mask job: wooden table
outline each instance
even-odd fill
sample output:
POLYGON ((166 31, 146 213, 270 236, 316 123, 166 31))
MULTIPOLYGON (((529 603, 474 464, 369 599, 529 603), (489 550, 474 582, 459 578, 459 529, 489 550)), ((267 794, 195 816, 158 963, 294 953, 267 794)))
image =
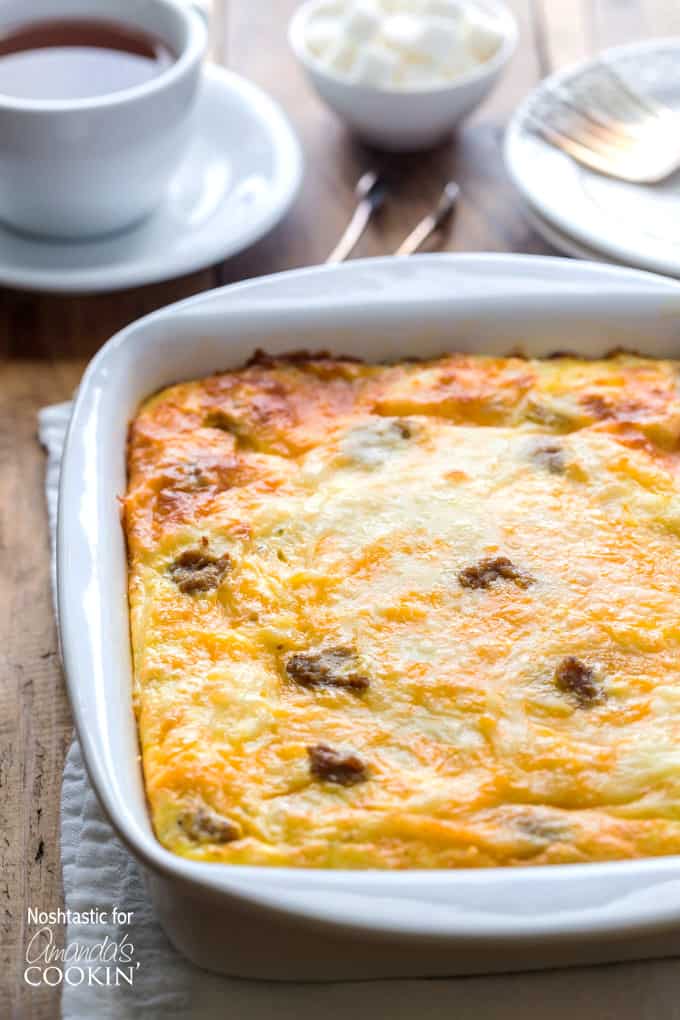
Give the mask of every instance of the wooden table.
POLYGON ((60 906, 59 799, 63 762, 73 731, 59 662, 49 583, 49 550, 43 494, 44 458, 36 437, 36 413, 44 405, 70 397, 89 358, 110 335, 130 321, 168 303, 221 284, 323 260, 344 226, 352 207, 352 188, 359 174, 368 167, 383 167, 392 180, 392 198, 356 253, 366 256, 391 252, 436 199, 444 182, 453 176, 461 185, 462 197, 454 229, 444 246, 454 251, 511 251, 545 253, 549 250, 523 220, 502 164, 501 147, 505 123, 520 99, 550 70, 614 44, 680 31, 680 7, 672 0, 509 0, 521 24, 519 51, 493 97, 452 142, 427 155, 386 159, 357 145, 309 91, 287 48, 284 29, 297 0, 217 0, 213 32, 213 52, 229 66, 266 88, 286 109, 300 135, 308 164, 301 195, 286 221, 250 251, 224 264, 176 281, 112 295, 89 297, 50 297, 0 290, 2 369, 0 391, 0 589, 4 612, 0 624, 0 875, 0 1016, 49 1018, 58 1016, 59 989, 30 990, 23 982, 23 961, 30 930, 25 914, 28 906, 49 910, 60 906))

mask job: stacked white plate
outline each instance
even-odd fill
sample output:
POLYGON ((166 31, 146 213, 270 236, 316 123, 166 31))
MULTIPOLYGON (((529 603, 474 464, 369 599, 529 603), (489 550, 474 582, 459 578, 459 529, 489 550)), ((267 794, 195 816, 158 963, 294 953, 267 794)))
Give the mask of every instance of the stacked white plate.
MULTIPOLYGON (((528 125, 528 114, 540 104, 545 112, 548 90, 586 72, 592 62, 585 62, 548 78, 520 106, 508 127, 505 146, 505 158, 509 173, 521 196, 525 213, 532 226, 556 249, 578 257, 620 263, 680 277, 680 172, 658 185, 635 185, 615 180, 588 170, 535 134, 528 125)), ((598 58, 610 62, 639 93, 649 95, 680 111, 680 37, 656 40, 608 50, 598 58)))

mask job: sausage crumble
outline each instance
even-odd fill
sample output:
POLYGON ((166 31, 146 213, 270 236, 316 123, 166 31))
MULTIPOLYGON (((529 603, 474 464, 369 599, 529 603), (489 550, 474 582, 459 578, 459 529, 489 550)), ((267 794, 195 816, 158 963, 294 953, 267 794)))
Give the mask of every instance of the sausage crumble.
POLYGON ((349 786, 366 781, 369 775, 367 766, 356 752, 337 750, 322 742, 313 746, 307 747, 310 768, 310 772, 313 778, 344 786, 349 786))
POLYGON ((241 466, 237 458, 229 456, 206 456, 196 455, 195 460, 166 469, 162 477, 161 494, 167 492, 194 493, 201 490, 212 489, 219 491, 229 488, 233 485, 238 471, 241 466))
POLYGON ((580 707, 588 707, 602 700, 603 694, 601 687, 596 681, 593 669, 574 656, 567 656, 557 666, 554 676, 554 682, 557 688, 562 692, 573 696, 580 707))
POLYGON ((396 431, 400 434, 403 439, 407 439, 412 438, 413 434, 412 426, 406 421, 401 419, 395 419, 393 424, 396 431))
POLYGON ((458 574, 458 580, 462 587, 477 589, 487 589, 498 580, 508 580, 513 582, 520 588, 525 589, 535 582, 535 578, 529 573, 515 566, 509 558, 505 557, 483 558, 478 564, 462 569, 458 574))
POLYGON ((336 646, 316 651, 292 653, 285 662, 285 669, 290 679, 300 686, 307 688, 334 687, 345 688, 358 693, 365 691, 370 685, 369 678, 360 672, 356 654, 351 649, 341 646, 336 646))
POLYGON ((202 424, 204 428, 210 428, 229 433, 233 435, 237 435, 239 430, 239 424, 236 418, 222 408, 216 407, 208 410, 204 417, 202 424))
POLYGON ((180 816, 177 823, 183 830, 188 838, 197 843, 228 843, 240 839, 242 834, 239 826, 234 821, 219 814, 206 806, 202 805, 195 809, 180 816))
POLYGON ((535 808, 532 812, 517 816, 513 821, 515 828, 523 835, 536 842, 547 843, 564 842, 570 838, 568 826, 562 818, 551 816, 535 808))
POLYGON ((378 468, 387 462, 396 453, 405 448, 406 441, 413 438, 414 432, 412 425, 403 419, 374 416, 370 421, 350 428, 343 437, 340 444, 342 459, 352 465, 364 468, 378 468))
POLYGON ((565 461, 564 449, 559 443, 552 441, 546 441, 535 446, 531 452, 531 458, 536 465, 552 474, 557 475, 563 474, 566 466, 565 461))
POLYGON ((230 557, 226 553, 218 559, 206 551, 206 541, 201 548, 190 549, 183 552, 174 560, 169 569, 170 575, 180 591, 185 594, 204 593, 217 588, 231 564, 230 557))

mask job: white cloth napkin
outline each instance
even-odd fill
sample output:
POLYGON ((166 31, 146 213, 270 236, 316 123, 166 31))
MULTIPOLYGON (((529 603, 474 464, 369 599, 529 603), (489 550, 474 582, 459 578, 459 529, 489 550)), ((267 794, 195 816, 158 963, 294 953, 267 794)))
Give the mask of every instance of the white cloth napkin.
MULTIPOLYGON (((534 1017, 548 1020, 680 1020, 680 960, 666 960, 526 974, 468 978, 312 984, 284 984, 223 978, 197 969, 182 958, 168 943, 151 910, 142 873, 105 820, 84 769, 78 744, 75 740, 66 759, 61 798, 61 848, 65 905, 69 910, 84 912, 96 907, 110 914, 114 906, 134 914, 131 926, 118 927, 112 923, 68 925, 67 946, 90 947, 107 936, 118 945, 126 934, 139 964, 132 986, 104 987, 95 985, 63 986, 62 1011, 63 1020, 176 1020, 317 1020, 512 1020, 534 1017)), ((62 404, 44 409, 40 415, 40 438, 48 453, 46 489, 51 534, 54 539, 59 468, 70 405, 62 404)))

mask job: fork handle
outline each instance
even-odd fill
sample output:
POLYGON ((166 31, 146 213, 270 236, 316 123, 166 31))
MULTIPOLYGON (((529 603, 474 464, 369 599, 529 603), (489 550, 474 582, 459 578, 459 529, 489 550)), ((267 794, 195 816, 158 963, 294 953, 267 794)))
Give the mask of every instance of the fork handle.
POLYGON ((421 220, 413 230, 406 238, 395 252, 395 256, 408 256, 416 253, 428 239, 441 228, 453 213, 460 193, 460 187, 452 180, 445 188, 435 209, 421 220))
POLYGON ((422 246, 438 229, 435 214, 429 214, 420 221, 420 222, 396 250, 394 254, 397 256, 408 256, 416 253, 422 246))
POLYGON ((345 230, 337 244, 326 260, 327 264, 342 262, 347 259, 358 243, 364 233, 375 210, 375 203, 369 198, 364 198, 358 204, 345 230))

